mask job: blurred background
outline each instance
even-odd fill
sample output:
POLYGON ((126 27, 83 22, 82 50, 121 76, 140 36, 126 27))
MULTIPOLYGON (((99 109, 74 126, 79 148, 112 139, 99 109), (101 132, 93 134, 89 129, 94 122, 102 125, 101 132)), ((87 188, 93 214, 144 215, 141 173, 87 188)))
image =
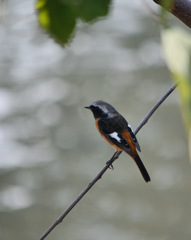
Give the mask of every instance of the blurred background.
MULTIPOLYGON (((69 205, 105 165, 106 161, 111 157, 114 151, 98 134, 94 124, 93 115, 83 107, 99 99, 109 102, 125 117, 134 130, 155 103, 172 85, 171 78, 165 64, 160 36, 160 27, 155 17, 145 3, 139 0, 133 1, 115 0, 111 3, 107 17, 100 19, 89 24, 80 20, 78 21, 70 43, 63 47, 57 43, 44 31, 38 25, 34 0, 13 0, 1 1, 0 20, 0 162, 0 239, 5 240, 15 239, 24 240, 37 240, 53 222, 69 205)), ((146 184, 136 166, 129 156, 123 153, 114 164, 114 171, 108 170, 103 177, 55 230, 46 239, 101 240, 115 239, 126 240, 170 240, 189 239, 191 232, 190 224, 191 208, 191 174, 187 148, 187 142, 180 112, 177 93, 174 91, 137 135, 142 151, 140 155, 151 177, 151 183, 146 184)), ((157 12, 158 8, 152 1, 147 1, 152 9, 157 12)), ((172 17, 171 21, 184 27, 179 21, 172 17)))

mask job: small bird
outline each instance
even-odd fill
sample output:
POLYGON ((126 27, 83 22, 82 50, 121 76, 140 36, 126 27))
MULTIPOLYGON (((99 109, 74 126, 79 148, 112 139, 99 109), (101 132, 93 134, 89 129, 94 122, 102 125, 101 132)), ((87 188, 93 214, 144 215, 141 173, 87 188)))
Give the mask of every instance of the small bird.
POLYGON ((100 101, 93 102, 90 106, 86 106, 85 108, 90 109, 94 115, 96 128, 100 134, 111 146, 115 148, 116 151, 124 151, 132 157, 132 158, 136 163, 145 181, 148 182, 150 181, 150 177, 137 152, 138 151, 136 150, 141 151, 139 144, 135 135, 132 129, 126 120, 113 106, 106 102, 99 100, 100 101))

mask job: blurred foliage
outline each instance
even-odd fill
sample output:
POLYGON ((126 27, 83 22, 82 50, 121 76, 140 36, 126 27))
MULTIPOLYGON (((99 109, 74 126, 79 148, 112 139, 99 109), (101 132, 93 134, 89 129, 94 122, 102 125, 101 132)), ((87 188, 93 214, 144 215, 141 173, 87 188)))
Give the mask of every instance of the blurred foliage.
POLYGON ((171 9, 174 4, 175 0, 162 0, 161 3, 162 8, 161 9, 161 22, 163 26, 167 25, 168 23, 169 11, 168 13, 167 9, 171 9))
POLYGON ((191 34, 183 30, 170 28, 162 30, 162 37, 165 55, 166 55, 167 64, 172 74, 174 81, 180 83, 178 88, 181 101, 181 106, 183 117, 185 124, 188 137, 189 148, 190 158, 191 160, 191 34))
POLYGON ((59 43, 64 46, 71 38, 75 30, 76 22, 80 19, 86 22, 90 22, 95 20, 101 17, 107 16, 111 2, 111 0, 53 0, 36 0, 36 6, 39 24, 59 43))

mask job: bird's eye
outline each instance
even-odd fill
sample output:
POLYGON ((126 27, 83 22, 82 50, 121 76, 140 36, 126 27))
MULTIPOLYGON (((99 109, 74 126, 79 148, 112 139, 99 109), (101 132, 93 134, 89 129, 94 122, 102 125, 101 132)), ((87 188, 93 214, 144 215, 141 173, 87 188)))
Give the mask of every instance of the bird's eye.
POLYGON ((98 107, 93 105, 89 106, 93 109, 98 109, 98 107))

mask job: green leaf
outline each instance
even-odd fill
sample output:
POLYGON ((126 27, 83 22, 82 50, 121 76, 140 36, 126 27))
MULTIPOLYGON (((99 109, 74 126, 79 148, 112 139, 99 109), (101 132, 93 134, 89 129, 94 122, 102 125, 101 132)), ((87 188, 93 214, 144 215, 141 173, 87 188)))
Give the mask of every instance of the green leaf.
POLYGON ((36 6, 38 21, 41 27, 43 27, 59 44, 65 45, 70 40, 73 35, 78 19, 88 22, 95 20, 108 14, 111 1, 112 0, 56 0, 36 0, 36 6))
POLYGON ((38 11, 38 21, 41 26, 48 31, 53 38, 58 42, 62 44, 66 44, 68 41, 74 30, 76 22, 76 19, 72 9, 69 4, 64 4, 63 2, 54 0, 38 0, 36 4, 36 8, 38 11))
POLYGON ((111 1, 109 0, 82 0, 84 1, 79 1, 80 4, 78 5, 77 10, 77 16, 83 20, 84 21, 89 22, 94 20, 100 17, 103 17, 107 15, 109 11, 109 6, 111 1))
POLYGON ((165 29, 162 33, 162 37, 163 43, 167 64, 175 82, 177 81, 180 83, 178 88, 181 102, 181 108, 183 117, 185 124, 186 130, 188 137, 190 157, 191 160, 191 34, 183 30, 177 29, 165 29))

